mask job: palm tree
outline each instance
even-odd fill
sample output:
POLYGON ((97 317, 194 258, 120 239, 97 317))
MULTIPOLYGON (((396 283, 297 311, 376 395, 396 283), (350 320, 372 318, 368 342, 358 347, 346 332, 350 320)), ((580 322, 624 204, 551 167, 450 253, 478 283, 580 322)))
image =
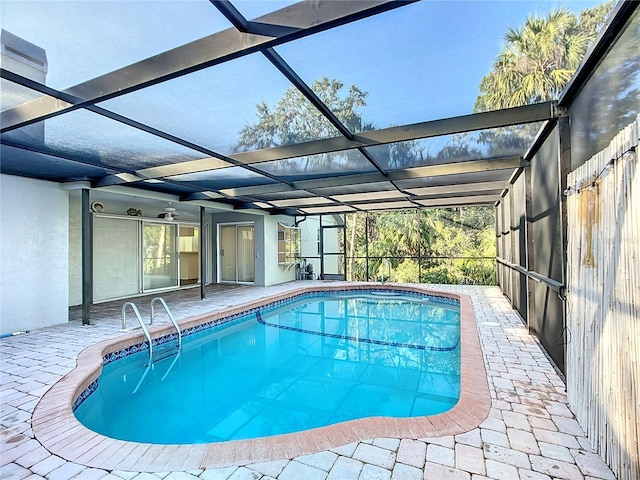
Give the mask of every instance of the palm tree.
POLYGON ((505 36, 505 47, 499 55, 490 72, 481 80, 480 93, 476 101, 475 111, 483 111, 517 106, 555 99, 566 85, 581 61, 589 45, 611 9, 613 2, 609 2, 581 12, 579 18, 565 8, 554 9, 545 18, 534 15, 529 16, 523 26, 519 28, 510 27, 505 36))

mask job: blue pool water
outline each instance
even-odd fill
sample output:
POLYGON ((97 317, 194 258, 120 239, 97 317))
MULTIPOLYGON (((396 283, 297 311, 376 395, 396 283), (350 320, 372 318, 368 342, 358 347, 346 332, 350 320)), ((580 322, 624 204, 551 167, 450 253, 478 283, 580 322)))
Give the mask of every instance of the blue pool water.
POLYGON ((460 383, 459 306, 450 301, 418 295, 382 295, 372 293, 354 292, 297 298, 283 305, 261 309, 222 325, 185 336, 180 355, 166 358, 147 368, 148 350, 142 350, 106 364, 93 392, 85 392, 82 403, 76 402, 75 415, 85 426, 106 436, 131 441, 167 444, 194 444, 261 437, 304 430, 359 418, 378 416, 409 417, 441 413, 453 407, 459 398, 460 383))

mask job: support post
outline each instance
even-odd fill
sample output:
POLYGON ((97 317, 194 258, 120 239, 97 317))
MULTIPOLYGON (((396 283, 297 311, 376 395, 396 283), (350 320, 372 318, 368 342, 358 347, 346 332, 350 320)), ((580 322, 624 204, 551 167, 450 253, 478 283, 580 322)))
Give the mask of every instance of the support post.
POLYGON ((496 261, 495 265, 496 275, 496 282, 499 287, 503 292, 502 285, 502 268, 501 264, 497 260, 497 258, 503 258, 502 248, 501 241, 501 225, 500 216, 502 213, 502 202, 498 202, 494 207, 494 225, 495 229, 496 249, 496 261))
MULTIPOLYGON (((558 295, 562 302, 562 311, 563 317, 562 334, 566 335, 567 304, 565 300, 564 293, 566 290, 568 273, 567 268, 568 229, 567 202, 564 193, 567 187, 567 177, 571 170, 570 119, 567 112, 561 112, 564 114, 558 118, 558 131, 559 135, 558 146, 558 176, 559 174, 558 185, 559 189, 558 196, 560 221, 561 253, 561 259, 562 265, 561 272, 562 276, 561 280, 563 287, 562 292, 558 295)), ((563 355, 566 363, 566 349, 563 345, 563 355)), ((566 343, 566 337, 561 340, 566 343)))
MULTIPOLYGON (((534 246, 533 237, 534 221, 533 217, 532 176, 531 166, 524 167, 525 197, 525 238, 526 242, 524 267, 529 271, 535 271, 533 262, 534 256, 534 246)), ((534 280, 527 276, 526 280, 527 284, 527 326, 529 330, 535 317, 534 288, 534 280)))
POLYGON ((206 283, 206 238, 205 238, 207 234, 205 220, 206 220, 205 213, 205 207, 200 206, 200 225, 199 248, 200 256, 199 254, 200 262, 199 266, 200 284, 200 295, 203 301, 206 297, 205 285, 206 283))
POLYGON ((82 237, 82 325, 90 325, 91 310, 91 306, 93 302, 93 216, 91 212, 90 191, 88 188, 83 188, 82 193, 81 219, 82 237))
POLYGON ((567 202, 564 193, 567 187, 567 177, 571 170, 571 159, 570 128, 569 117, 568 114, 558 118, 559 146, 559 160, 558 164, 559 186, 558 199, 559 197, 560 223, 560 231, 562 250, 562 276, 561 281, 566 287, 566 282, 567 274, 566 270, 567 266, 567 253, 568 239, 567 230, 568 226, 567 211, 567 202))
POLYGON ((320 269, 320 279, 324 279, 324 234, 322 222, 323 216, 321 213, 319 221, 319 232, 320 237, 319 239, 319 243, 320 269))
MULTIPOLYGON (((513 264, 520 264, 519 258, 515 258, 518 256, 519 235, 520 231, 516 237, 515 220, 516 222, 516 206, 515 189, 512 184, 507 194, 509 198, 509 224, 510 262, 513 264)), ((518 297, 521 273, 511 269, 509 273, 510 283, 510 299, 512 307, 519 310, 519 303, 520 299, 518 297)))
POLYGON ((418 236, 419 240, 418 245, 418 276, 417 283, 422 283, 421 280, 422 249, 422 240, 421 219, 422 221, 421 214, 421 209, 417 207, 416 211, 417 221, 418 236))
POLYGON ((366 281, 369 281, 370 276, 369 275, 369 212, 365 212, 365 261, 366 277, 366 281))
POLYGON ((348 237, 347 233, 346 214, 342 214, 342 218, 343 226, 342 230, 343 232, 343 254, 344 276, 344 280, 347 280, 347 268, 348 264, 347 245, 347 241, 348 237))

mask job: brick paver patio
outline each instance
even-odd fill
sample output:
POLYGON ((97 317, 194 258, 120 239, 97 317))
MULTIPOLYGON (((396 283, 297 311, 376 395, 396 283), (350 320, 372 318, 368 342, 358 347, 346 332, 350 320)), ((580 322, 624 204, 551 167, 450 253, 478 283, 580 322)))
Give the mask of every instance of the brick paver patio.
MULTIPOLYGON (((91 344, 119 335, 121 302, 93 306, 92 326, 81 326, 74 308, 70 323, 40 329, 29 333, 0 340, 0 381, 1 395, 0 418, 0 476, 3 480, 48 478, 52 480, 81 479, 143 480, 147 479, 260 480, 295 480, 438 479, 496 480, 611 479, 616 478, 592 448, 568 407, 564 384, 526 327, 497 287, 432 285, 431 289, 467 294, 473 301, 492 398, 490 414, 478 427, 459 435, 434 438, 376 438, 294 458, 214 469, 147 473, 143 471, 110 471, 73 463, 52 454, 35 439, 31 426, 31 416, 39 400, 51 386, 74 367, 78 353, 91 344)), ((292 283, 265 288, 245 287, 208 287, 207 300, 201 301, 195 290, 164 294, 177 319, 232 306, 294 288, 299 282, 292 283)), ((143 307, 149 299, 136 299, 143 316, 149 315, 143 307)))

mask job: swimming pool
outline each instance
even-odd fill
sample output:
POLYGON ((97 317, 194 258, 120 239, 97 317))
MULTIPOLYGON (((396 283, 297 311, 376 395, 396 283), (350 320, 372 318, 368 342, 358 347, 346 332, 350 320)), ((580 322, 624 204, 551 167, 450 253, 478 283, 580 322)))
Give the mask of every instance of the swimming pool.
POLYGON ((460 393, 460 308, 456 300, 407 292, 388 291, 314 292, 260 307, 226 319, 221 325, 206 325, 186 330, 181 353, 149 365, 147 348, 142 343, 105 356, 103 373, 74 403, 75 414, 85 426, 105 436, 130 441, 160 444, 199 444, 286 434, 368 417, 420 417, 445 412, 457 404, 460 393))
MULTIPOLYGON (((202 444, 152 444, 119 440, 97 433, 80 423, 74 413, 74 406, 92 387, 105 367, 106 359, 119 356, 145 341, 140 330, 121 335, 117 333, 121 318, 113 317, 113 338, 89 345, 78 354, 76 366, 46 392, 34 409, 31 424, 34 436, 48 451, 70 462, 98 469, 157 472, 238 466, 284 459, 324 451, 349 444, 379 438, 411 439, 461 434, 475 428, 487 418, 492 403, 472 300, 468 295, 431 289, 421 285, 382 285, 378 283, 301 281, 273 287, 247 289, 244 294, 228 297, 221 303, 215 299, 200 301, 190 316, 181 316, 180 324, 183 331, 196 331, 230 320, 235 316, 281 302, 286 302, 297 295, 322 291, 398 290, 450 299, 460 303, 460 399, 451 409, 439 414, 417 417, 369 417, 299 432, 252 439, 202 444)), ((153 327, 154 338, 171 333, 172 326, 159 324, 153 327)))

